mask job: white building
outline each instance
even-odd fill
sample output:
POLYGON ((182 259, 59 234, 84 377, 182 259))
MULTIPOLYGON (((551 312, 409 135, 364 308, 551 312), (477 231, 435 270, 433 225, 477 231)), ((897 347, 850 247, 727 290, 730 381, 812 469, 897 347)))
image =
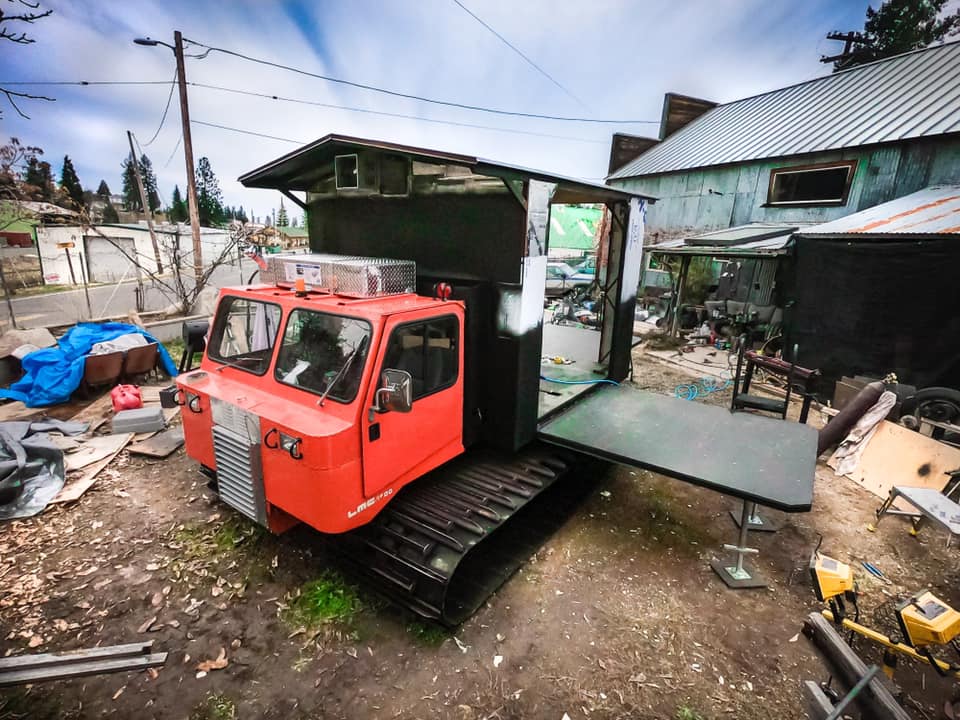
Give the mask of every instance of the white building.
MULTIPOLYGON (((167 224, 155 226, 162 270, 158 269, 155 251, 146 223, 136 224, 106 224, 89 227, 74 225, 37 226, 37 243, 45 284, 52 285, 80 284, 85 281, 93 283, 107 283, 136 279, 138 271, 145 280, 151 273, 169 275, 172 257, 180 256, 181 269, 192 275, 193 249, 190 226, 182 224, 167 224)), ((219 259, 230 246, 230 238, 227 230, 212 228, 201 228, 201 246, 204 265, 208 265, 219 259)), ((234 248, 230 255, 237 256, 234 248)))

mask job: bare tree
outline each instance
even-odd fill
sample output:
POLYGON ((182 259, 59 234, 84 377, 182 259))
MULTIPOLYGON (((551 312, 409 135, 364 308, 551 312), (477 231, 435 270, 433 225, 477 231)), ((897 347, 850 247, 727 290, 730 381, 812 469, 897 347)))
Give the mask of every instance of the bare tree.
MULTIPOLYGON (((39 2, 31 2, 27 0, 7 0, 7 11, 0 7, 0 40, 4 40, 21 45, 28 45, 37 41, 22 28, 51 15, 53 10, 39 11, 39 2), (10 4, 15 8, 13 14, 9 10, 10 4)), ((54 101, 54 98, 22 92, 0 87, 0 93, 4 94, 10 104, 22 118, 30 119, 17 104, 16 99, 22 99, 54 101)), ((2 119, 2 110, 0 110, 0 119, 2 119)))
POLYGON ((182 233, 180 225, 175 225, 175 229, 156 228, 156 233, 162 254, 168 259, 170 274, 159 275, 156 271, 156 261, 152 254, 148 255, 126 248, 104 233, 92 223, 88 214, 84 211, 82 222, 84 233, 90 233, 107 241, 148 278, 154 288, 158 289, 179 314, 190 314, 202 293, 209 285, 214 272, 237 257, 238 247, 242 252, 250 246, 250 237, 256 232, 246 224, 238 222, 231 223, 228 230, 229 240, 212 260, 204 263, 197 281, 193 262, 192 241, 188 231, 182 233))

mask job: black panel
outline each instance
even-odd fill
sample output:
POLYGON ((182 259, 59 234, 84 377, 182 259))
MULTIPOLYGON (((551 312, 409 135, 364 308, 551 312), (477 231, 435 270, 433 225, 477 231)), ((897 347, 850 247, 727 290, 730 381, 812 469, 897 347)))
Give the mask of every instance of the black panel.
POLYGON ((919 386, 941 385, 960 387, 960 288, 953 275, 960 264, 960 243, 951 239, 911 241, 856 241, 801 238, 797 242, 789 285, 788 346, 799 343, 799 364, 822 371, 825 382, 822 392, 831 393, 833 383, 842 375, 868 375, 880 377, 889 372, 896 372, 900 381, 919 386))
POLYGON ((523 209, 513 196, 504 194, 476 195, 437 194, 402 198, 357 197, 313 201, 308 214, 312 251, 414 260, 419 273, 443 276, 449 281, 457 277, 502 282, 519 282, 523 247, 525 219, 523 209))

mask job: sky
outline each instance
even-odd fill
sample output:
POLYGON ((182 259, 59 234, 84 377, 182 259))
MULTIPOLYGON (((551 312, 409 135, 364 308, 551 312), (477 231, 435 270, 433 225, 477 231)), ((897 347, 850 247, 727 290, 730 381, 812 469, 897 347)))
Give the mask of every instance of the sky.
MULTIPOLYGON (((600 182, 605 176, 612 132, 656 136, 665 91, 727 102, 830 73, 818 57, 839 52, 841 44, 824 39, 828 31, 862 29, 867 2, 860 0, 535 0, 460 0, 558 83, 547 78, 451 0, 345 0, 285 1, 129 0, 125 2, 39 1, 54 14, 27 28, 37 42, 29 45, 0 44, 0 83, 48 81, 170 81, 175 75, 174 55, 168 48, 135 46, 132 39, 146 36, 172 44, 175 29, 190 41, 188 55, 213 46, 317 73, 424 97, 525 113, 649 122, 588 123, 519 118, 459 109, 389 96, 308 77, 215 52, 185 61, 188 82, 415 117, 411 119, 261 98, 195 86, 188 87, 195 159, 208 156, 228 205, 245 207, 248 215, 265 216, 281 204, 279 192, 244 189, 236 177, 331 132, 467 154, 600 182), (288 142, 211 127, 204 122, 295 141, 288 142), (431 119, 486 127, 441 124, 431 119)), ((165 204, 177 183, 185 194, 185 171, 177 94, 160 128, 170 84, 144 85, 15 87, 56 97, 56 102, 22 101, 25 120, 4 102, 0 136, 44 148, 44 157, 58 174, 65 154, 71 157, 84 187, 95 189, 103 178, 114 192, 120 192, 121 163, 128 153, 126 131, 131 129, 154 165, 165 204)))

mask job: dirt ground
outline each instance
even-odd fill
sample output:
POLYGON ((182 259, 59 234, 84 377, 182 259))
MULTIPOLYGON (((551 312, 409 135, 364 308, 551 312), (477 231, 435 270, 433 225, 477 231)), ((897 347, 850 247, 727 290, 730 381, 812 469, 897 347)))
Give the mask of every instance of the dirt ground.
MULTIPOLYGON (((824 552, 859 567, 864 559, 879 567, 893 582, 886 584, 858 571, 866 617, 896 594, 926 587, 960 607, 957 563, 941 532, 928 528, 914 539, 897 517, 886 520, 874 534, 865 529, 879 500, 819 465, 812 513, 791 515, 767 512, 783 526, 774 534, 751 533, 750 544, 761 549, 754 563, 770 582, 767 590, 727 590, 708 565, 736 535, 729 513, 739 503, 721 495, 646 472, 616 466, 595 479, 596 489, 545 545, 477 614, 451 634, 432 628, 357 588, 359 606, 339 621, 305 627, 291 610, 302 587, 336 565, 320 536, 302 527, 277 538, 266 534, 217 501, 183 450, 164 462, 121 455, 77 504, 49 508, 37 518, 0 525, 0 654, 53 651, 146 640, 170 656, 159 671, 97 676, 0 691, 0 718, 439 718, 459 719, 561 718, 801 718, 800 681, 827 679, 827 668, 800 631, 804 615, 818 607, 804 567, 820 533, 824 552), (225 667, 198 672, 199 663, 219 658, 225 667)), ((898 676, 917 718, 939 717, 952 685, 916 663, 902 661, 898 676)), ((636 355, 636 385, 672 395, 676 386, 696 378, 636 355)), ((701 397, 694 402, 729 402, 728 388, 701 397)), ((878 659, 864 644, 867 662, 878 659)))

